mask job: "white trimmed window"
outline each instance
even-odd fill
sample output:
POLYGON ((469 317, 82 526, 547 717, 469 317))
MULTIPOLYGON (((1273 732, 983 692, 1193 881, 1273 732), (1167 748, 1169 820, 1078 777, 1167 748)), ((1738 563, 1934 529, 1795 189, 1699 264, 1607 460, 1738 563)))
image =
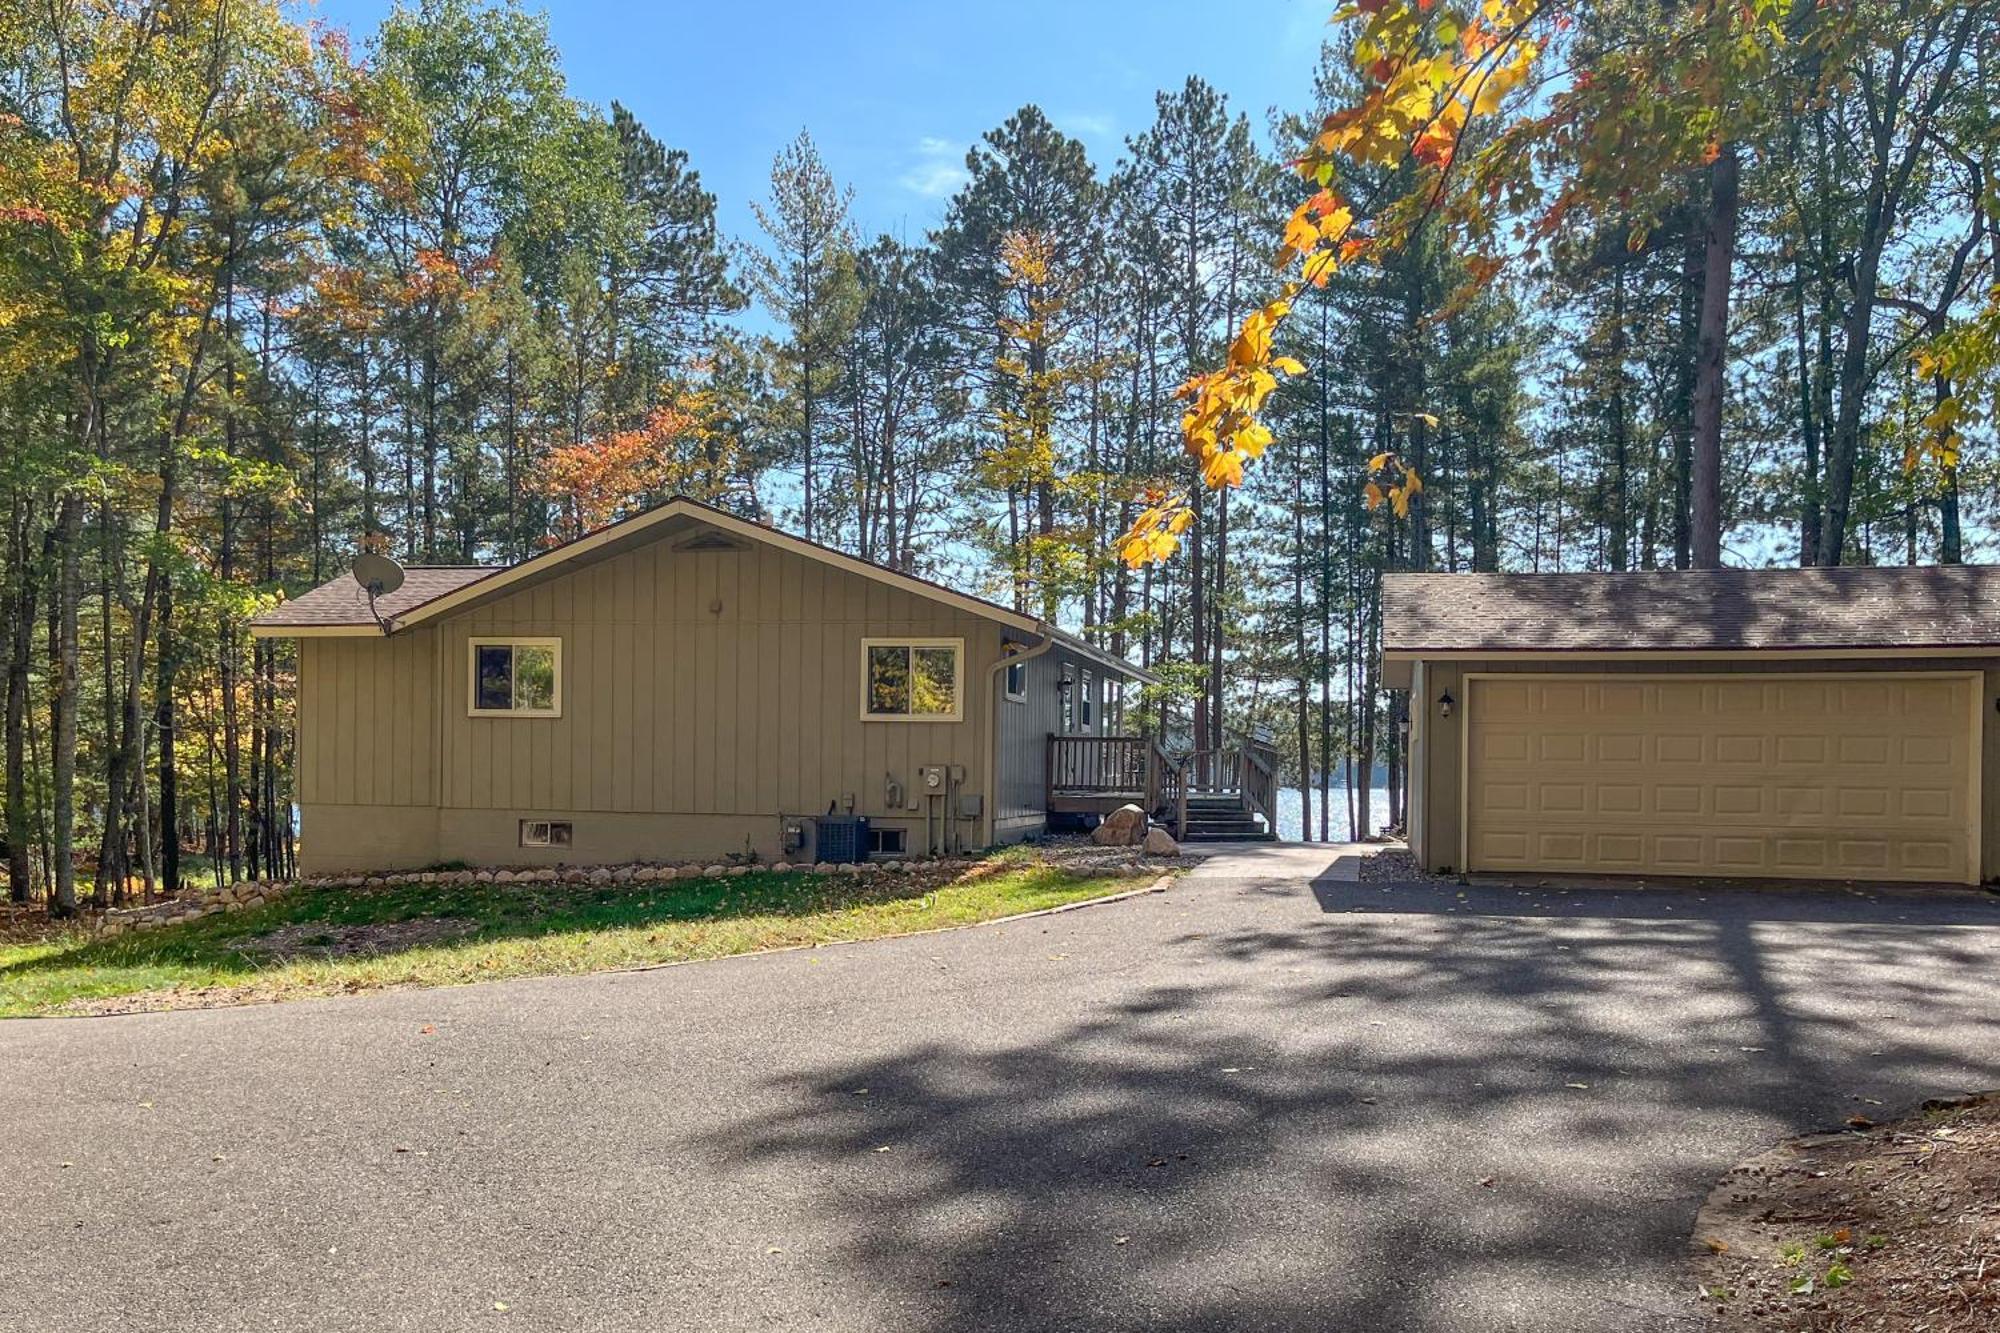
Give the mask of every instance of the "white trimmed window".
POLYGON ((469 712, 471 716, 556 717, 561 715, 562 657, 560 638, 472 638, 469 651, 469 712))
POLYGON ((569 847, 573 842, 573 825, 567 821, 522 820, 519 826, 520 832, 519 841, 522 847, 569 847))
POLYGON ((862 639, 862 721, 924 721, 953 722, 962 720, 963 640, 954 638, 894 639, 862 639))
POLYGON ((1080 706, 1081 729, 1088 733, 1095 724, 1094 701, 1092 695, 1094 681, 1092 672, 1085 670, 1081 673, 1080 706))
POLYGON ((1028 683, 1028 664, 1022 660, 1008 663, 1004 675, 1004 694, 1007 701, 1021 703, 1026 702, 1028 683))

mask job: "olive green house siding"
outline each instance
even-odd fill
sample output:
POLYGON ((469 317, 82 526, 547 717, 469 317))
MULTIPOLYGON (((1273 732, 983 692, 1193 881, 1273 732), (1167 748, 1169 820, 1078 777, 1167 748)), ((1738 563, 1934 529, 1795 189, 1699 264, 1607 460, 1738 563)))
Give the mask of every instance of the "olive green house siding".
POLYGON ((258 633, 299 635, 297 706, 301 867, 310 872, 468 864, 599 863, 720 858, 732 854, 785 859, 784 824, 831 811, 867 815, 876 829, 904 829, 909 850, 973 848, 1041 832, 1043 755, 1064 669, 1101 692, 1105 677, 1124 674, 1092 650, 1009 612, 786 539, 680 500, 679 510, 630 539, 546 563, 534 574, 427 618, 415 607, 377 629, 263 622, 258 633), (864 718, 864 641, 888 639, 958 647, 958 711, 954 720, 864 718), (471 706, 475 640, 553 640, 560 646, 556 716, 475 715, 471 706), (521 847, 521 821, 569 821, 574 841, 562 847, 521 847), (1003 655, 1031 653, 1026 704, 1004 700, 1003 655), (942 796, 922 791, 920 770, 942 765, 956 778, 942 796))

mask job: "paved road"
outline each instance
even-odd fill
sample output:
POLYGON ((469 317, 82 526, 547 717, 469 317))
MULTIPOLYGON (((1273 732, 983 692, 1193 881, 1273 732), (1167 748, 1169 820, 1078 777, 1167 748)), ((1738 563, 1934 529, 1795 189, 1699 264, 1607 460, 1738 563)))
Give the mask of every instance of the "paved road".
POLYGON ((1692 1326, 1679 1259, 1698 1199, 1719 1172, 1776 1137, 1934 1092, 2000 1084, 2000 902, 1986 896, 1466 890, 1357 884, 1308 853, 1222 857, 1164 894, 1010 926, 663 970, 208 1012, 0 1024, 0 1330, 900 1329, 1643 1330, 1692 1326))

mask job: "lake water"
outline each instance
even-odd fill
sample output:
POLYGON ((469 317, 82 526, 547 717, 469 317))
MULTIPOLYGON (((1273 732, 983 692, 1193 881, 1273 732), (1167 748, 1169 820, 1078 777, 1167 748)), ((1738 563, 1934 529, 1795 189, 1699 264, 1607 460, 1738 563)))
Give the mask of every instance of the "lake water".
MULTIPOLYGON (((1287 841, 1302 841, 1301 818, 1301 798, 1298 790, 1287 788, 1278 793, 1278 832, 1281 839, 1287 841)), ((1334 840, 1346 840, 1351 836, 1347 826, 1347 792, 1342 786, 1329 787, 1328 795, 1333 809, 1328 828, 1334 840)), ((1379 832, 1389 820, 1389 799, 1386 787, 1374 787, 1369 793, 1372 814, 1371 831, 1379 832)), ((1312 834, 1317 839, 1320 825, 1320 804, 1319 793, 1316 787, 1312 793, 1312 834)))

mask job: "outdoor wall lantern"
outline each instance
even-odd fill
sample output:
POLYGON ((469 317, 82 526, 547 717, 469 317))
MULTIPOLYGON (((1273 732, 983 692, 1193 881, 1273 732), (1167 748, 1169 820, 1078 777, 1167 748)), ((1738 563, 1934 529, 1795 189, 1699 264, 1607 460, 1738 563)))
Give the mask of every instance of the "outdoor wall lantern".
POLYGON ((1447 689, 1437 700, 1442 718, 1447 718, 1451 717, 1455 701, 1451 693, 1447 689))
POLYGON ((1070 692, 1074 685, 1074 680, 1067 676, 1057 679, 1056 688, 1060 694, 1066 694, 1070 692))

